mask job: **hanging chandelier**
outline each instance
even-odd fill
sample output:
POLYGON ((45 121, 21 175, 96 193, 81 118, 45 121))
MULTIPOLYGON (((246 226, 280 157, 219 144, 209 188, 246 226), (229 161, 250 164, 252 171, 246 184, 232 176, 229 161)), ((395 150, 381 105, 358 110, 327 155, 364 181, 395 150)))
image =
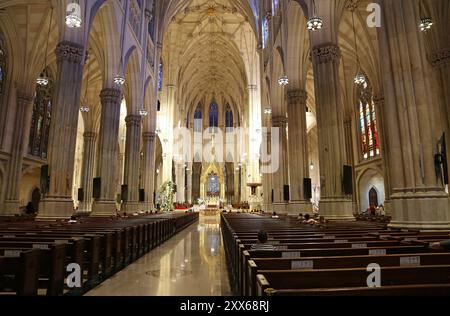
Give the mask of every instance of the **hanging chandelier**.
POLYGON ((268 115, 272 114, 272 109, 270 107, 266 107, 268 108, 265 108, 264 113, 268 115))
POLYGON ((80 4, 76 2, 72 2, 67 5, 66 12, 65 22, 68 27, 71 28, 80 28, 82 23, 81 10, 80 4))
POLYGON ((319 17, 317 16, 316 11, 316 5, 314 0, 312 1, 313 5, 313 17, 308 20, 307 23, 307 29, 310 31, 317 31, 323 28, 323 20, 319 17))
POLYGON ((278 79, 278 84, 281 86, 285 86, 289 84, 289 78, 287 76, 283 76, 278 79))
POLYGON ((352 11, 352 21, 354 37, 355 50, 357 62, 358 71, 354 79, 354 83, 357 85, 364 86, 366 83, 366 77, 361 70, 360 60, 359 59, 358 46, 356 32, 354 15, 354 11, 352 11))
POLYGON ((419 3, 419 12, 420 18, 419 27, 421 32, 425 32, 431 29, 431 28, 434 24, 432 18, 428 17, 423 15, 423 5, 422 0, 419 3))
POLYGON ((144 108, 142 108, 139 113, 140 113, 141 116, 144 117, 148 116, 148 111, 144 108))
POLYGON ((47 86, 49 83, 49 79, 47 75, 47 71, 45 69, 39 76, 36 80, 36 83, 41 86, 47 86))
POLYGON ((49 80, 47 72, 47 60, 48 46, 51 29, 52 25, 53 15, 53 6, 51 9, 50 22, 47 39, 45 51, 44 60, 44 69, 36 80, 36 83, 41 86, 46 86, 49 84, 49 80))
POLYGON ((116 75, 114 78, 114 83, 118 85, 123 85, 125 84, 125 80, 124 76, 120 75, 116 75))
POLYGON ((88 106, 86 105, 84 105, 80 107, 80 112, 83 113, 89 113, 90 110, 88 106))

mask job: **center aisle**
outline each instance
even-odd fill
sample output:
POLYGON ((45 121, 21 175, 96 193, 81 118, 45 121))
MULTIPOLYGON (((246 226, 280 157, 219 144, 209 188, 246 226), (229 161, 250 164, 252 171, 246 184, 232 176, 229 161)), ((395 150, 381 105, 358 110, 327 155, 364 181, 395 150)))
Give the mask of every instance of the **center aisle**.
POLYGON ((230 288, 225 255, 220 227, 220 215, 210 216, 200 215, 199 222, 192 225, 132 264, 86 294, 86 296, 224 296, 233 295, 230 288))

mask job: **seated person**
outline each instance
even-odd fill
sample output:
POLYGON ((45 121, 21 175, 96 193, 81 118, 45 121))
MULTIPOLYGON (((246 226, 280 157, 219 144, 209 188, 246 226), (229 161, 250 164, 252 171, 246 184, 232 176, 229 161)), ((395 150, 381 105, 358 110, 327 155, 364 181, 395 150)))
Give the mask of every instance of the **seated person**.
POLYGON ((438 250, 450 251, 450 240, 443 240, 445 241, 429 243, 431 244, 429 246, 431 249, 438 250))
POLYGON ((303 221, 304 219, 304 217, 302 213, 299 214, 297 219, 303 221))
POLYGON ((276 212, 273 212, 272 217, 272 219, 278 219, 279 217, 276 212))
POLYGON ((311 218, 309 214, 305 214, 304 217, 304 222, 303 220, 302 224, 314 225, 317 224, 317 221, 311 218))
POLYGON ((251 246, 251 250, 274 250, 274 246, 270 244, 267 243, 268 239, 268 235, 267 232, 263 231, 259 231, 258 234, 258 243, 251 246))
POLYGON ((67 222, 71 224, 77 223, 77 217, 74 215, 72 215, 69 221, 67 222))

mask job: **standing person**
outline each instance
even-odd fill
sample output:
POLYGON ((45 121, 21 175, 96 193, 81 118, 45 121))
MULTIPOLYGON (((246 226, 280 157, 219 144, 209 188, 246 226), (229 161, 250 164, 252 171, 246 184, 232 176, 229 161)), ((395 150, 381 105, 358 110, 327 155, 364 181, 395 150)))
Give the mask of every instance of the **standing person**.
POLYGON ((25 211, 27 215, 34 215, 36 211, 35 210, 34 206, 32 202, 29 202, 25 208, 25 211))

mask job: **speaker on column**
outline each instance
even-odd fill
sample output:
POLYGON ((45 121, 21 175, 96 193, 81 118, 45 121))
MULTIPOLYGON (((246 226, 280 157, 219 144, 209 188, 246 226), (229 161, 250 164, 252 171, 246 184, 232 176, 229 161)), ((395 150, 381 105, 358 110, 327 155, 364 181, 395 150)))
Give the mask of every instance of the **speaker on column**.
POLYGON ((140 189, 139 192, 139 200, 140 202, 144 202, 145 200, 145 189, 140 189))
POLYGON ((79 188, 78 191, 78 200, 79 202, 83 202, 84 200, 84 190, 83 188, 79 188))
POLYGON ((290 199, 290 186, 288 185, 284 185, 283 188, 283 193, 284 201, 288 202, 290 199))
POLYGON ((40 178, 41 193, 45 195, 48 192, 50 183, 49 169, 49 165, 43 165, 41 168, 41 180, 40 178))
POLYGON ((128 200, 128 185, 125 184, 121 186, 121 198, 123 202, 129 201, 128 200))
POLYGON ((311 199, 312 197, 312 182, 311 178, 304 178, 303 191, 304 189, 304 199, 311 199))
POLYGON ((271 201, 273 204, 274 200, 274 191, 272 188, 271 193, 271 201))
POLYGON ((174 185, 174 193, 177 193, 178 189, 177 185, 174 185))
POLYGON ((99 199, 101 195, 101 178, 94 178, 93 181, 93 198, 95 199, 99 199))
POLYGON ((352 168, 351 166, 345 165, 343 169, 343 190, 345 195, 352 195, 353 193, 353 177, 352 172, 353 174, 352 168))

